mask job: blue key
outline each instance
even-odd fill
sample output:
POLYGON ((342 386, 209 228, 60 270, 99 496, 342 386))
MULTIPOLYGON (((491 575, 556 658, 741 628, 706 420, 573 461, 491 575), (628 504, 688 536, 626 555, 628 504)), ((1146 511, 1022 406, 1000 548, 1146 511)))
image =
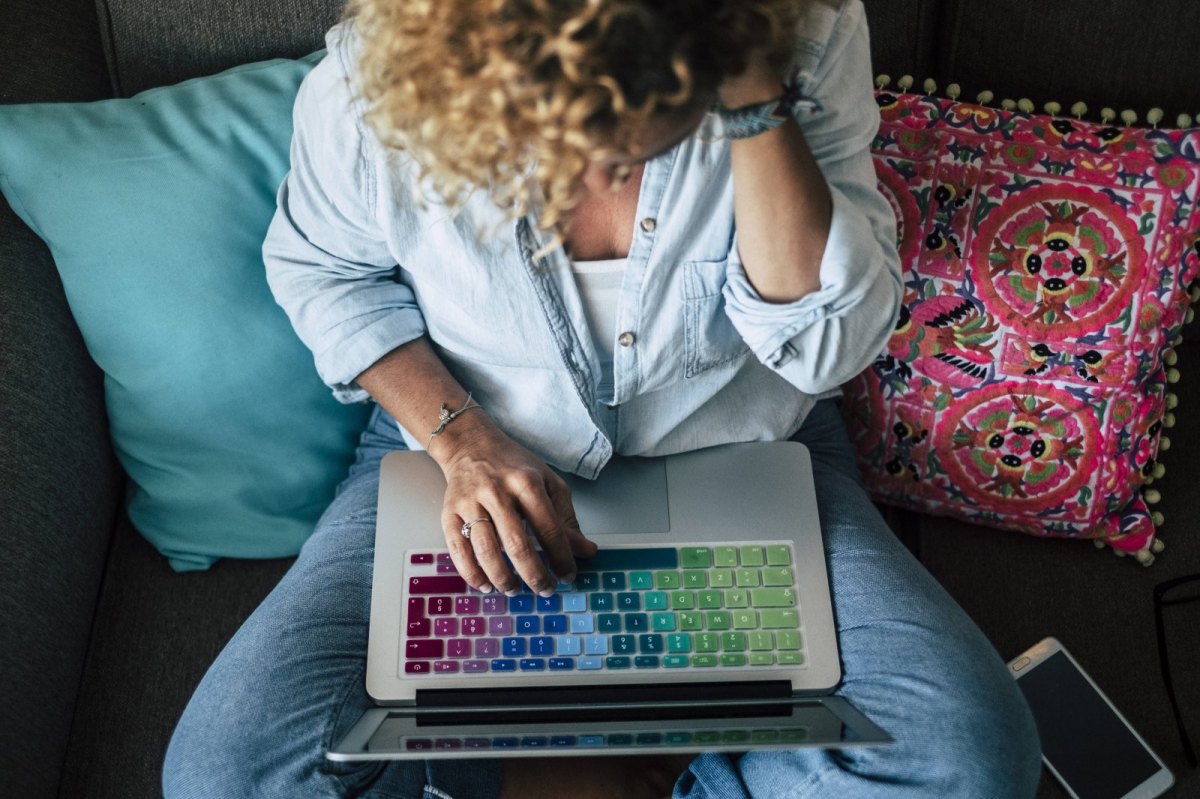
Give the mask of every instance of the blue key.
POLYGON ((512 659, 493 659, 491 662, 491 670, 494 672, 507 672, 516 670, 516 660, 512 659))
POLYGON ((529 645, 529 653, 533 656, 548 656, 555 654, 554 639, 548 636, 538 636, 530 638, 529 645))
POLYGON ((648 621, 646 613, 630 613, 625 615, 625 630, 629 632, 643 632, 648 630, 648 621))
POLYGON ((616 746, 624 746, 631 745, 634 741, 634 737, 632 734, 622 733, 612 733, 608 735, 607 741, 609 745, 616 746))
POLYGON ((621 615, 614 613, 609 613, 605 614, 600 614, 597 619, 597 628, 599 632, 606 632, 617 633, 621 631, 621 615))
POLYGON ((520 660, 520 669, 523 671, 540 671, 545 669, 545 661, 541 658, 525 658, 520 660))
POLYGON ((655 633, 654 634, 644 634, 638 636, 639 646, 639 651, 643 653, 654 654, 663 652, 663 635, 655 633))
POLYGON ((609 611, 613 610, 613 595, 610 593, 594 593, 590 594, 589 607, 591 611, 609 611))
POLYGON ((636 637, 632 635, 617 635, 612 637, 611 645, 613 653, 624 654, 628 653, 631 654, 636 652, 636 637))
POLYGON ((624 612, 629 611, 636 611, 641 610, 641 602, 639 594, 630 592, 619 593, 616 598, 617 609, 624 612))
POLYGON ((590 592, 600 590, 600 578, 599 574, 592 572, 581 572, 577 574, 574 584, 577 591, 590 592))
POLYGON ((618 571, 678 568, 679 562, 678 551, 674 548, 658 547, 660 548, 631 548, 627 549, 601 548, 591 559, 578 559, 578 565, 591 571, 618 571))
POLYGON ((524 638, 516 637, 506 637, 502 639, 502 653, 508 658, 525 656, 526 652, 526 644, 524 638))
POLYGON ((563 610, 569 613, 583 612, 587 610, 587 597, 582 593, 570 593, 563 595, 563 610))
POLYGON ((543 628, 545 633, 550 634, 558 634, 567 632, 567 616, 562 614, 543 616, 543 628))
POLYGON ((535 606, 538 613, 557 613, 561 611, 562 599, 560 595, 555 594, 548 597, 544 597, 538 596, 535 601, 535 606))
POLYGON ((602 658, 597 656, 585 656, 577 659, 577 665, 579 670, 597 670, 602 668, 602 658))
POLYGON ((610 656, 606 658, 605 663, 606 668, 611 669, 626 669, 630 667, 630 658, 626 656, 610 656))
POLYGON ((510 748, 519 746, 520 740, 514 737, 498 737, 492 739, 492 746, 495 748, 510 748))
POLYGON ((605 591, 617 591, 626 589, 626 580, 624 572, 607 572, 602 574, 602 585, 605 591))
POLYGON ((573 658, 550 658, 548 662, 550 670, 573 670, 575 662, 573 658))
POLYGON ((579 614, 573 614, 569 616, 570 632, 575 633, 593 633, 594 617, 591 613, 581 613, 579 614))
POLYGON ((558 735, 550 737, 550 746, 575 746, 577 742, 577 737, 573 735, 558 735))
POLYGON ((540 619, 538 616, 529 615, 525 616, 516 616, 514 619, 514 628, 517 633, 524 635, 537 635, 540 631, 540 619))
POLYGON ((593 635, 591 636, 586 636, 584 640, 584 652, 588 655, 603 655, 608 653, 608 637, 603 635, 593 635))
POLYGON ((604 742, 604 735, 581 735, 579 738, 579 746, 601 746, 604 742))
POLYGON ((658 656, 654 655, 640 655, 635 658, 634 664, 636 668, 642 669, 645 668, 658 668, 660 664, 660 660, 658 656))
POLYGON ((533 611, 533 595, 519 594, 508 598, 508 611, 511 613, 528 613, 533 611))
POLYGON ((582 645, 579 636, 569 635, 555 637, 556 649, 556 654, 560 656, 575 656, 582 654, 582 645))
POLYGON ((524 748, 538 748, 546 746, 548 743, 548 739, 544 736, 528 736, 521 739, 521 746, 524 748))
POLYGON ((661 733, 638 733, 636 737, 636 743, 643 746, 660 744, 662 741, 662 737, 661 733))

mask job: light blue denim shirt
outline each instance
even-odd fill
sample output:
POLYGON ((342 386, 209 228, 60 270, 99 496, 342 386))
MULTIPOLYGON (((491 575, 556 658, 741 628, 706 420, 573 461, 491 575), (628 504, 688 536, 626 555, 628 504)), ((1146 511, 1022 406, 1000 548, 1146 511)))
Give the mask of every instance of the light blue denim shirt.
POLYGON ((861 0, 832 4, 813 2, 794 50, 799 89, 820 105, 797 118, 833 194, 832 226, 820 266, 820 289, 790 304, 764 302, 747 279, 738 253, 728 141, 699 132, 646 164, 619 302, 612 399, 603 404, 596 395, 601 369, 567 257, 559 246, 538 257, 546 241, 530 218, 507 222, 481 191, 457 214, 436 201, 412 201, 413 165, 406 155, 384 149, 362 121, 363 104, 352 87, 357 41, 345 23, 327 35, 328 55, 305 79, 295 104, 291 171, 278 192, 278 208, 263 248, 273 294, 314 354, 317 371, 342 402, 366 400, 355 378, 389 351, 425 334, 451 372, 506 432, 556 467, 593 478, 612 455, 661 455, 729 442, 785 439, 797 430, 814 403, 864 368, 882 348, 899 312, 901 281, 893 211, 879 192, 868 148, 880 122, 873 96, 867 25, 861 0))

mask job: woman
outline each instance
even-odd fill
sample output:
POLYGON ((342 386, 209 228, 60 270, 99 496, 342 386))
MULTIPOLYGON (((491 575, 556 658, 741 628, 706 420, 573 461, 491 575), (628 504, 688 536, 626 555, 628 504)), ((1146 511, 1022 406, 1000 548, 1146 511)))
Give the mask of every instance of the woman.
POLYGON ((1038 777, 1038 743, 1027 711, 995 652, 962 612, 892 536, 857 483, 851 451, 831 397, 882 348, 898 311, 901 288, 892 212, 877 191, 868 147, 877 128, 865 17, 860 0, 356 0, 351 18, 328 34, 329 55, 305 80, 296 103, 292 164, 264 250, 272 288, 338 399, 378 403, 353 468, 291 571, 239 632, 205 677, 173 737, 163 777, 168 796, 656 796, 671 790, 678 796, 1018 796, 1031 794, 1038 777), (368 705, 363 680, 379 458, 389 449, 424 447, 443 469, 448 485, 442 521, 447 545, 463 578, 482 591, 514 592, 522 580, 541 594, 575 575, 574 558, 596 550, 577 524, 565 484, 546 464, 593 478, 613 454, 657 456, 731 441, 802 440, 812 453, 845 673, 839 692, 893 735, 897 743, 876 749, 705 754, 690 761, 608 760, 331 764, 321 754, 368 705), (522 530, 525 520, 547 555, 548 569, 522 530))

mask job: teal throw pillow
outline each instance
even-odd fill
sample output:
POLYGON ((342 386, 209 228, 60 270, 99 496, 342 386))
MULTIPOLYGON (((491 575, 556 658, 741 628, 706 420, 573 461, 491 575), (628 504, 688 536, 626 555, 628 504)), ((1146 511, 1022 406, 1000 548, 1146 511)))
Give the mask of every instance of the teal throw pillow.
POLYGON ((301 59, 263 62, 121 99, 92 103, 0 106, 0 189, 19 216, 49 244, 69 303, 93 359, 105 373, 106 400, 116 452, 132 482, 127 511, 136 527, 180 571, 206 569, 219 557, 269 558, 296 554, 351 462, 367 406, 340 406, 317 377, 310 355, 269 293, 260 248, 275 208, 275 193, 288 168, 293 102, 301 80, 324 53, 301 59))

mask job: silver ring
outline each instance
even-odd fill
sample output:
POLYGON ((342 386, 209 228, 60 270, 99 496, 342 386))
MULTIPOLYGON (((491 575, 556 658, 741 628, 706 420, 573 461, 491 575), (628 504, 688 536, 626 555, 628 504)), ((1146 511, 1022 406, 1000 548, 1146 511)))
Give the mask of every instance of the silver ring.
POLYGON ((469 540, 471 535, 471 530, 473 525, 484 522, 491 524, 493 524, 492 520, 487 517, 481 517, 465 523, 460 527, 460 532, 463 537, 469 540))

